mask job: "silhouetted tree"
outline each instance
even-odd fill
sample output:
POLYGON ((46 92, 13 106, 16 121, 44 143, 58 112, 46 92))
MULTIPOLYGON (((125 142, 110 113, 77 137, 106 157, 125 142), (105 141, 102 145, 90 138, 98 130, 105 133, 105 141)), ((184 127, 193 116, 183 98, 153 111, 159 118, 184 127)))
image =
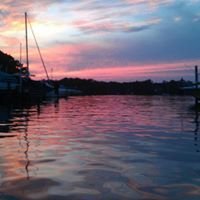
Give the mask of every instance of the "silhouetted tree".
MULTIPOLYGON (((19 61, 14 59, 12 56, 2 52, 1 50, 0 52, 0 71, 5 72, 12 74, 17 73, 19 72, 21 67, 22 67, 22 65, 19 61)), ((26 71, 26 68, 22 68, 22 70, 25 74, 26 71)))

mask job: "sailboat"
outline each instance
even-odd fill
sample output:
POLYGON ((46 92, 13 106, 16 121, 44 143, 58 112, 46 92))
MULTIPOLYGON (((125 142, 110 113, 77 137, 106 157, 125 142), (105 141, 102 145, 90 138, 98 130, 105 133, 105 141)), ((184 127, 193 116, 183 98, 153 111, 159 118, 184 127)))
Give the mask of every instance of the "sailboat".
MULTIPOLYGON (((45 95, 45 97, 49 97, 52 98, 57 97, 55 98, 62 97, 66 97, 70 95, 77 95, 81 94, 81 91, 75 89, 67 88, 63 85, 59 85, 59 84, 54 82, 54 84, 50 81, 47 69, 46 68, 45 63, 43 58, 37 41, 32 27, 30 22, 29 22, 32 34, 34 38, 36 46, 37 46, 38 52, 44 69, 47 79, 47 81, 42 82, 43 86, 42 87, 43 91, 41 91, 41 94, 45 95)), ((27 63, 27 67, 29 70, 28 53, 28 35, 27 26, 28 18, 27 13, 25 13, 26 35, 26 51, 27 59, 26 57, 27 63)))
POLYGON ((33 36, 34 36, 35 41, 45 72, 47 77, 47 81, 39 81, 33 80, 30 78, 29 63, 29 59, 28 38, 28 17, 26 12, 25 14, 25 28, 26 50, 26 65, 23 69, 26 73, 22 73, 22 65, 18 74, 9 73, 4 71, 0 71, 0 93, 1 97, 0 100, 2 99, 7 100, 9 97, 9 101, 11 99, 18 100, 19 98, 23 100, 30 100, 41 99, 47 96, 48 93, 54 91, 54 92, 56 96, 57 91, 55 87, 50 81, 44 61, 41 54, 39 46, 36 39, 31 25, 30 22, 29 22, 33 36))
POLYGON ((27 76, 25 80, 26 81, 22 81, 22 85, 23 83, 25 84, 21 86, 26 90, 23 91, 27 91, 29 96, 33 97, 32 98, 36 97, 40 97, 42 98, 46 96, 50 91, 54 91, 56 94, 56 90, 55 86, 51 83, 50 82, 49 76, 43 59, 39 46, 37 41, 32 27, 30 21, 29 23, 31 30, 33 36, 35 41, 41 61, 46 74, 47 80, 48 81, 37 81, 33 80, 30 78, 29 63, 28 38, 28 16, 26 12, 25 13, 25 25, 26 51, 26 60, 27 76))
POLYGON ((26 12, 25 13, 25 32, 26 54, 26 65, 24 68, 21 64, 21 67, 18 74, 11 74, 4 72, 0 72, 0 94, 2 98, 0 98, 0 102, 3 99, 7 100, 8 98, 14 100, 14 101, 19 99, 22 100, 39 100, 48 97, 65 97, 72 94, 80 94, 80 91, 67 88, 64 86, 59 86, 59 84, 55 82, 50 81, 49 77, 43 58, 37 41, 32 27, 30 21, 28 20, 28 16, 26 12), (44 81, 38 81, 31 79, 31 77, 29 67, 29 56, 28 35, 28 25, 29 23, 30 27, 40 58, 47 78, 48 79, 44 81))

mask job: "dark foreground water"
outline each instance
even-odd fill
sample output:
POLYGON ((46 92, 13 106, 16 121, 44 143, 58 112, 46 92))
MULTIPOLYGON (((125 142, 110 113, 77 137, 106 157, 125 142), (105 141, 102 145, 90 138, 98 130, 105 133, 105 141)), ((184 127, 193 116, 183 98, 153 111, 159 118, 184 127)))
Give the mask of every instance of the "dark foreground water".
POLYGON ((200 139, 198 114, 189 107, 193 104, 193 99, 189 97, 177 97, 157 96, 153 97, 139 96, 96 96, 94 97, 71 97, 67 99, 62 99, 58 102, 52 100, 41 105, 35 105, 27 107, 0 106, 0 200, 82 200, 124 200, 128 199, 145 200, 200 200, 200 139))

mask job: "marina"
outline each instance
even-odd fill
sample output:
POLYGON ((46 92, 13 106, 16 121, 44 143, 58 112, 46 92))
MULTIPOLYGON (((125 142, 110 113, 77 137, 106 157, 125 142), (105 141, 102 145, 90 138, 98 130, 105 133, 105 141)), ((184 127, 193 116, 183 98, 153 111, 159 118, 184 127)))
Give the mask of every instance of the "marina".
POLYGON ((200 200, 200 72, 198 67, 200 63, 200 47, 199 43, 200 27, 199 0, 149 0, 117 0, 113 1, 101 0, 51 1, 1 0, 0 11, 0 174, 0 200, 200 200))
MULTIPOLYGON (((12 57, 7 55, 2 52, 1 51, 1 55, 4 60, 8 59, 3 64, 0 74, 0 88, 1 100, 2 102, 11 101, 39 101, 45 98, 54 97, 60 98, 58 97, 67 97, 69 93, 63 85, 59 90, 59 84, 54 81, 50 80, 38 43, 34 34, 33 29, 28 19, 27 13, 25 13, 25 28, 26 50, 26 66, 23 66, 19 61, 15 61, 12 57), (30 68, 29 64, 28 41, 28 22, 35 40, 36 46, 38 50, 42 64, 46 74, 47 80, 42 80, 40 81, 31 79, 30 68), (13 62, 13 65, 9 64, 9 62, 13 62)), ((20 51, 21 53, 21 48, 20 51)))

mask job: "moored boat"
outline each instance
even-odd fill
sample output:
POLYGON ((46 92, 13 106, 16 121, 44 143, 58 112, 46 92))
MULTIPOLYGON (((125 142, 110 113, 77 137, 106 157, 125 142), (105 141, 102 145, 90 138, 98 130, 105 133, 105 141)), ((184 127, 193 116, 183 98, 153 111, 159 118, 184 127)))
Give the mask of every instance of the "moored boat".
MULTIPOLYGON (((22 100, 22 101, 27 99, 30 100, 40 99, 44 98, 47 94, 49 92, 53 90, 55 90, 54 86, 49 83, 48 84, 46 83, 50 81, 49 80, 48 74, 38 46, 37 41, 35 41, 44 67, 47 77, 48 81, 42 81, 32 80, 30 76, 29 67, 28 45, 28 32, 27 28, 28 18, 27 13, 25 13, 25 25, 26 47, 26 67, 22 67, 24 66, 18 61, 16 61, 10 56, 1 52, 3 56, 8 57, 12 61, 16 62, 16 66, 12 65, 12 70, 9 70, 12 71, 16 71, 16 73, 10 72, 6 69, 8 68, 11 69, 6 65, 9 65, 9 61, 4 62, 4 66, 1 66, 2 63, 0 62, 0 91, 1 97, 0 101, 4 101, 11 100, 15 101, 22 100)), ((32 26, 31 30, 33 34, 32 26)))

